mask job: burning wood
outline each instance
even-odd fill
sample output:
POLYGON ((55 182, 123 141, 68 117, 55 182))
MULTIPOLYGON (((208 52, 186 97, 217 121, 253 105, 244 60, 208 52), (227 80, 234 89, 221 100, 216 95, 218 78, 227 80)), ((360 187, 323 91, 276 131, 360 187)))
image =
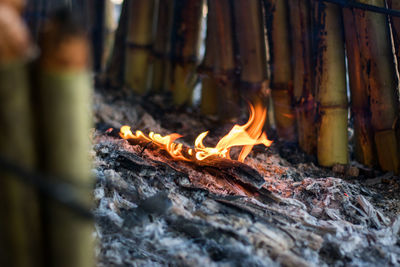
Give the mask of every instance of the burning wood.
POLYGON ((266 118, 267 110, 259 104, 254 107, 250 104, 250 114, 248 122, 243 125, 234 125, 230 132, 222 138, 220 140, 215 147, 206 147, 203 143, 204 138, 208 135, 208 131, 201 133, 196 139, 194 149, 184 147, 183 144, 175 143, 176 140, 183 136, 175 133, 165 136, 152 132, 151 131, 147 137, 140 129, 134 135, 129 126, 122 126, 120 132, 120 136, 124 139, 130 140, 134 142, 151 142, 156 146, 168 152, 173 159, 194 162, 203 161, 215 156, 231 160, 230 153, 232 147, 243 146, 238 159, 239 162, 244 162, 245 159, 251 151, 254 145, 262 144, 267 147, 271 146, 272 141, 268 140, 266 134, 262 130, 266 118))
POLYGON ((153 147, 159 148, 167 152, 174 160, 190 162, 207 169, 212 173, 219 172, 219 174, 239 181, 243 184, 258 188, 261 188, 265 182, 262 176, 254 169, 242 163, 251 151, 254 145, 262 144, 266 147, 270 146, 272 141, 268 140, 266 134, 262 130, 266 118, 267 110, 259 104, 254 107, 250 104, 250 114, 248 122, 243 125, 234 125, 230 132, 219 140, 215 147, 208 147, 203 144, 203 140, 207 136, 208 131, 202 133, 196 138, 194 148, 187 147, 180 143, 174 142, 182 136, 176 133, 165 136, 151 132, 147 136, 139 129, 134 135, 129 126, 122 126, 120 132, 120 136, 135 145, 140 144, 146 148, 150 145, 153 147), (231 160, 230 152, 232 147, 243 146, 237 160, 231 160))

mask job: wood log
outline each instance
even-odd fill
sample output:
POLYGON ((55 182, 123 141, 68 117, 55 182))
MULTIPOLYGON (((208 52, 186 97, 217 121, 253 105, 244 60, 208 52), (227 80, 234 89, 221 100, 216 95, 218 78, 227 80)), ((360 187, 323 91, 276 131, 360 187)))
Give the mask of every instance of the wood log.
MULTIPOLYGON (((38 64, 36 96, 38 105, 37 118, 39 126, 39 135, 41 147, 41 170, 52 177, 56 177, 63 183, 67 183, 76 189, 77 197, 83 205, 90 207, 92 203, 91 189, 93 185, 89 155, 90 146, 89 133, 91 125, 91 111, 92 84, 88 68, 89 46, 85 33, 80 30, 80 26, 72 21, 68 13, 63 12, 55 15, 45 26, 40 36, 39 44, 42 52, 38 64)), ((44 213, 46 236, 46 266, 74 266, 78 267, 95 266, 93 230, 93 222, 81 217, 62 205, 48 199, 44 206, 44 213)))
MULTIPOLYGON (((228 179, 228 180, 232 180, 250 187, 258 189, 262 187, 265 183, 264 178, 259 174, 257 170, 241 162, 216 156, 211 156, 202 160, 198 160, 193 156, 188 154, 187 152, 189 149, 187 146, 182 148, 184 154, 186 158, 190 159, 190 161, 182 161, 181 160, 182 164, 187 164, 193 166, 193 168, 199 168, 207 171, 211 173, 216 176, 220 175, 228 179)), ((159 150, 159 147, 152 143, 144 140, 136 139, 128 139, 128 142, 133 145, 141 145, 145 149, 159 150)), ((160 149, 160 153, 163 153, 166 157, 170 158, 171 162, 176 161, 165 151, 160 149)))
POLYGON ((367 69, 367 60, 361 50, 360 43, 361 41, 355 25, 357 25, 355 10, 347 8, 343 8, 343 14, 347 57, 348 61, 348 67, 351 96, 351 110, 354 121, 354 126, 355 138, 354 142, 355 146, 355 156, 356 160, 365 165, 371 167, 376 164, 376 154, 372 127, 371 122, 371 114, 369 101, 368 84, 364 78, 363 70, 367 69))
POLYGON ((204 0, 176 0, 174 8, 174 17, 172 37, 172 55, 173 65, 171 87, 174 103, 179 106, 184 105, 191 104, 193 90, 197 80, 197 76, 196 69, 198 65, 198 58, 201 41, 201 30, 204 2, 204 0))
POLYGON ((347 103, 345 55, 343 33, 343 23, 342 19, 341 8, 334 4, 319 2, 315 4, 315 20, 317 32, 317 38, 316 49, 317 57, 316 66, 317 70, 316 77, 316 83, 319 119, 318 128, 317 153, 318 161, 320 165, 330 167, 337 163, 344 164, 348 164, 348 145, 347 116, 348 112, 347 103))
MULTIPOLYGON (((297 141, 296 126, 293 101, 293 80, 292 65, 289 24, 289 12, 288 8, 294 5, 298 8, 294 3, 288 4, 287 0, 269 0, 264 2, 266 3, 266 15, 268 39, 271 59, 271 85, 275 119, 276 129, 279 137, 283 138, 284 140, 293 142, 297 141)), ((293 68, 294 72, 298 69, 293 68)), ((300 45, 296 43, 296 47, 300 45)))
MULTIPOLYGON (((371 122, 374 133, 374 138, 379 165, 385 171, 389 171, 400 172, 400 159, 399 140, 397 140, 395 127, 399 117, 398 88, 398 83, 396 80, 396 68, 394 64, 394 56, 392 50, 388 20, 385 15, 362 10, 357 10, 355 19, 357 32, 360 39, 360 50, 363 57, 362 65, 366 67, 363 70, 364 80, 368 86, 371 116, 371 122)), ((382 0, 359 0, 360 3, 370 4, 383 7, 386 3, 382 0)))
MULTIPOLYGON (((19 165, 26 170, 31 171, 35 168, 36 162, 34 138, 28 69, 27 65, 31 59, 29 53, 32 48, 28 31, 21 17, 13 7, 0 2, 0 124, 3 128, 0 132, 0 157, 19 165)), ((0 266, 26 267, 31 266, 42 266, 41 258, 42 254, 40 213, 38 196, 36 190, 25 184, 12 174, 0 169, 0 207, 1 211, 0 220, 0 266)))
POLYGON ((156 7, 156 0, 131 0, 129 3, 128 28, 126 47, 125 76, 125 81, 126 85, 139 95, 143 95, 149 90, 150 75, 151 49, 154 39, 154 30, 156 7))

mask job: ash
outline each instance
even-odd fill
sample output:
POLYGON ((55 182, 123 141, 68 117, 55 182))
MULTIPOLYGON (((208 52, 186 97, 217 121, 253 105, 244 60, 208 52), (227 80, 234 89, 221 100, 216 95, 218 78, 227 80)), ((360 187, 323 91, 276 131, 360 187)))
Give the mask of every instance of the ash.
MULTIPOLYGON (((214 121, 198 116, 196 112, 175 110, 164 103, 161 98, 136 99, 132 97, 112 97, 96 94, 94 106, 97 126, 92 136, 93 140, 94 174, 97 180, 94 195, 96 206, 95 210, 98 266, 329 266, 400 266, 400 246, 399 237, 400 223, 399 178, 390 173, 384 174, 357 165, 359 172, 357 178, 317 167, 310 158, 300 152, 296 146, 277 141, 268 149, 257 147, 246 160, 246 164, 255 168, 264 176, 266 183, 262 190, 269 192, 266 197, 256 193, 250 195, 233 181, 226 181, 183 163, 173 161, 161 152, 130 145, 127 141, 105 134, 106 128, 128 124, 133 128, 165 134, 176 132, 186 135, 185 144, 191 144, 197 134, 205 130, 216 128, 214 121)), ((214 142, 232 127, 232 123, 217 127, 210 140, 214 142)))

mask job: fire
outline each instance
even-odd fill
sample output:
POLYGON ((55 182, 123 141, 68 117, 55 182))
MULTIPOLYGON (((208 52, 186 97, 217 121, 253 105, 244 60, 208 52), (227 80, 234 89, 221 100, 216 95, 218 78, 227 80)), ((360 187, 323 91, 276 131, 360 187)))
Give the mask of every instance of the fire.
POLYGON ((174 142, 182 136, 176 133, 165 136, 151 132, 146 136, 143 132, 138 130, 133 134, 129 126, 121 126, 120 133, 121 138, 134 140, 151 142, 158 147, 168 152, 172 158, 177 160, 192 161, 196 160, 201 161, 209 157, 214 156, 231 159, 230 154, 231 148, 241 146, 242 149, 238 158, 238 161, 243 162, 251 151, 254 145, 262 144, 268 147, 271 145, 272 141, 268 140, 266 135, 262 129, 264 125, 267 113, 266 108, 259 104, 254 107, 250 103, 250 116, 248 122, 243 125, 234 125, 230 132, 222 138, 219 141, 215 147, 207 147, 202 143, 208 133, 208 131, 199 134, 195 141, 194 148, 187 149, 181 144, 174 142))

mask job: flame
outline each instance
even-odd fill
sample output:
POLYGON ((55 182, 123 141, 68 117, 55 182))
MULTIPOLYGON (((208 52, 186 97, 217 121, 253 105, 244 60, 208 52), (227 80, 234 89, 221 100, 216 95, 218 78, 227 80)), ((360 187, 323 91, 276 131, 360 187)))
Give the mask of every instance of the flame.
POLYGON ((194 148, 185 149, 181 143, 175 143, 176 140, 182 137, 182 136, 176 133, 164 136, 150 132, 147 137, 143 132, 138 130, 133 134, 129 126, 122 126, 120 130, 120 136, 124 139, 130 139, 151 142, 160 148, 168 152, 172 158, 177 160, 192 161, 196 160, 201 161, 209 157, 214 156, 230 159, 230 151, 232 147, 243 146, 238 159, 242 163, 251 151, 254 145, 262 144, 267 147, 271 146, 272 141, 268 140, 266 134, 262 131, 265 121, 267 113, 266 108, 259 104, 254 107, 250 104, 250 114, 248 122, 243 125, 234 125, 228 134, 221 138, 215 147, 207 147, 202 143, 208 133, 208 131, 199 134, 195 141, 194 148))

